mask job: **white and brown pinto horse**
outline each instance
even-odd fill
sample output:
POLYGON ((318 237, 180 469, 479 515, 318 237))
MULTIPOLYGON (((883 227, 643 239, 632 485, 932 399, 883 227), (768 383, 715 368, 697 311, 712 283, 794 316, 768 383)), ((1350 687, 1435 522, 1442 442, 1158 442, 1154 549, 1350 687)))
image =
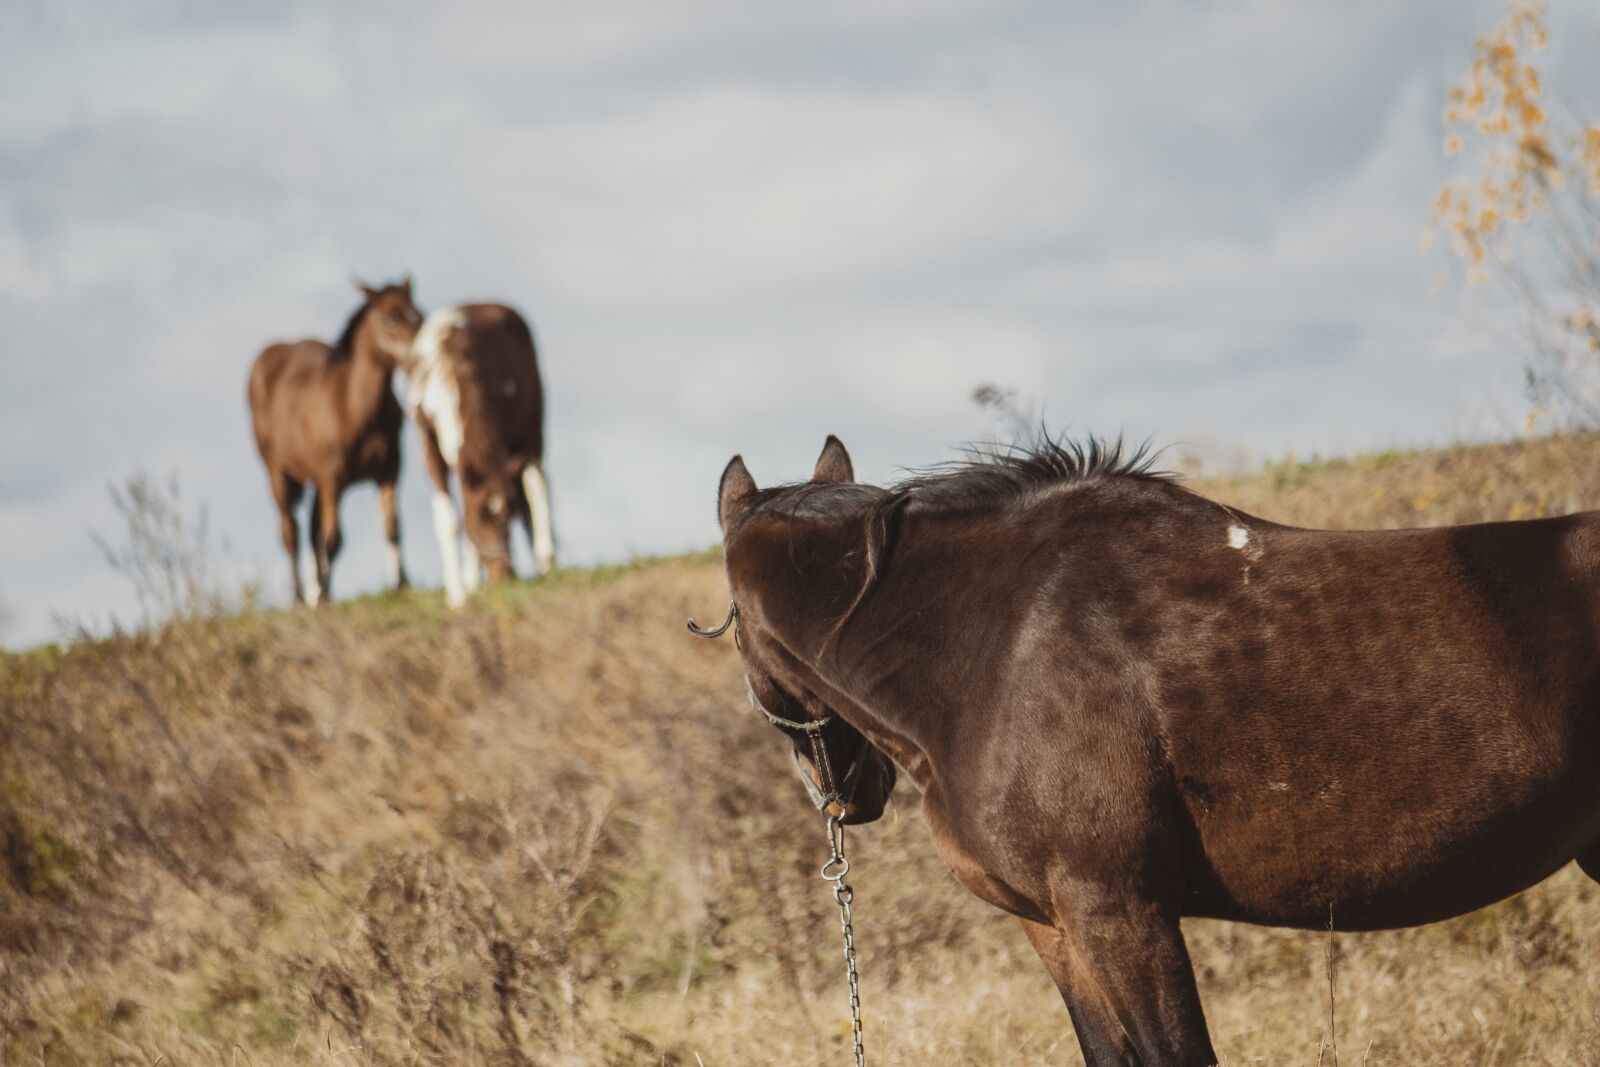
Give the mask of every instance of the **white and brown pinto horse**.
POLYGON ((486 573, 490 582, 512 577, 509 530, 512 518, 523 519, 540 572, 553 569, 555 552, 547 481, 544 473, 543 392, 534 340, 528 325, 517 312, 500 304, 471 304, 444 308, 428 316, 416 337, 408 367, 408 404, 421 432, 425 461, 435 488, 433 510, 448 603, 458 606, 486 573), (452 469, 459 476, 466 540, 461 544, 462 523, 451 495, 449 480, 452 469))
POLYGON ((391 387, 392 372, 407 356, 422 319, 412 300, 412 283, 408 277, 400 283, 375 289, 356 283, 364 298, 333 345, 316 340, 272 344, 260 353, 252 366, 248 391, 254 434, 279 514, 282 542, 290 560, 294 602, 321 602, 329 596, 331 566, 340 549, 339 499, 349 485, 369 480, 378 484, 392 582, 399 588, 407 583, 400 555, 396 489, 400 468, 400 433, 405 418, 391 387), (298 564, 298 527, 294 510, 305 487, 314 489, 311 521, 317 583, 314 588, 303 590, 298 564))

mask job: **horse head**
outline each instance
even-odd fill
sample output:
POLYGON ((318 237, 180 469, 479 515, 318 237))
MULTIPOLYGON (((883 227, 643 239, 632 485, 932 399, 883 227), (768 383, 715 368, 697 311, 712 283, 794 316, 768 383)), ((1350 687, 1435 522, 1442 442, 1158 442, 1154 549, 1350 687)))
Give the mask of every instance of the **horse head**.
POLYGON ((403 367, 410 359, 413 341, 422 323, 422 315, 413 303, 412 280, 409 274, 399 282, 373 288, 356 279, 354 283, 365 299, 365 308, 360 320, 371 341, 371 350, 387 368, 403 367))
POLYGON ((464 447, 458 472, 460 481, 465 531, 482 562, 486 579, 492 583, 515 578, 510 555, 511 519, 527 511, 522 485, 496 441, 485 440, 472 449, 464 447))
MULTIPOLYGON (((868 823, 881 817, 897 780, 896 766, 842 713, 834 691, 815 663, 818 649, 802 635, 816 631, 813 620, 793 619, 795 605, 767 604, 758 581, 750 580, 769 566, 760 557, 775 549, 771 537, 751 536, 745 519, 758 496, 756 484, 738 455, 725 469, 719 488, 719 511, 734 605, 731 611, 752 705, 790 739, 792 759, 807 790, 817 807, 847 824, 868 823)), ((830 435, 808 484, 814 494, 854 484, 852 464, 843 444, 830 435)), ((789 516, 774 514, 775 523, 793 521, 789 516)))

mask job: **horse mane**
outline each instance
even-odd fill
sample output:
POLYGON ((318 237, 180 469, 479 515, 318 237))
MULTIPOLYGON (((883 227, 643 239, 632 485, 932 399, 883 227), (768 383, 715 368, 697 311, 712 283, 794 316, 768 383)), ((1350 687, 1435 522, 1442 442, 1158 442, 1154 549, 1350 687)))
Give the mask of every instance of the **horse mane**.
POLYGON ((1159 452, 1147 441, 1131 447, 1120 438, 1108 439, 1090 435, 1080 440, 1054 436, 1042 430, 1032 439, 1005 444, 977 444, 966 446, 962 459, 909 470, 904 478, 884 488, 852 483, 799 482, 758 490, 748 514, 781 509, 790 517, 814 519, 857 517, 863 497, 871 497, 878 512, 908 507, 958 510, 1010 501, 1038 490, 1068 485, 1117 480, 1164 484, 1177 483, 1179 475, 1158 468, 1159 452))
POLYGON ((864 522, 863 580, 845 611, 838 617, 821 647, 825 655, 875 586, 892 551, 899 519, 909 509, 959 511, 1005 504, 1053 487, 1122 481, 1158 485, 1175 485, 1180 476, 1158 468, 1159 452, 1146 441, 1129 448, 1121 437, 1108 439, 1090 435, 1080 440, 1053 436, 1043 429, 1034 438, 1005 445, 985 444, 968 446, 962 459, 915 470, 883 490, 869 485, 805 482, 759 490, 746 515, 781 509, 792 518, 864 522))
POLYGON ((1090 435, 1081 440, 1053 436, 1043 430, 1030 440, 1003 445, 991 444, 967 446, 965 458, 916 470, 890 488, 890 495, 906 497, 906 503, 923 506, 960 508, 1007 501, 1036 490, 1059 486, 1113 480, 1168 484, 1178 481, 1178 474, 1158 468, 1159 452, 1146 441, 1130 448, 1121 437, 1108 439, 1090 435))
POLYGON ((327 354, 327 363, 332 364, 346 361, 351 357, 355 338, 370 306, 368 302, 364 302, 350 316, 340 335, 327 354))

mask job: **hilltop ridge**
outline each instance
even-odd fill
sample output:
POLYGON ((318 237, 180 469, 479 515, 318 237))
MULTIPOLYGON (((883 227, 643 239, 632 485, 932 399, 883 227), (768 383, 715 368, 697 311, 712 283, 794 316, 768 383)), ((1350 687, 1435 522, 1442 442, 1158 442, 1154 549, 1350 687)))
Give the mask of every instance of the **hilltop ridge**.
MULTIPOLYGON (((0 1063, 256 1063, 748 1064, 833 1062, 847 1035, 831 904, 815 874, 824 854, 821 828, 791 777, 782 740, 745 710, 733 646, 688 639, 683 619, 721 614, 727 595, 716 550, 497 588, 453 614, 436 591, 383 595, 312 612, 256 612, 0 658, 0 1063)), ((1409 932, 1338 937, 1338 1034, 1347 1051, 1372 1045, 1371 1064, 1592 1063, 1600 1018, 1600 888, 1568 870, 1530 893, 1454 922, 1409 932)), ((877 1064, 1061 1062, 1075 1054, 1067 1014, 1014 924, 961 891, 936 859, 909 790, 885 821, 851 834, 869 1048, 877 1064)), ((1252 475, 1192 482, 1196 489, 1269 519, 1319 527, 1386 527, 1527 517, 1600 506, 1600 438, 1585 436, 1270 465, 1252 475)), ((1315 1063, 1327 1020, 1326 937, 1200 922, 1187 924, 1219 1048, 1228 1062, 1315 1063)))

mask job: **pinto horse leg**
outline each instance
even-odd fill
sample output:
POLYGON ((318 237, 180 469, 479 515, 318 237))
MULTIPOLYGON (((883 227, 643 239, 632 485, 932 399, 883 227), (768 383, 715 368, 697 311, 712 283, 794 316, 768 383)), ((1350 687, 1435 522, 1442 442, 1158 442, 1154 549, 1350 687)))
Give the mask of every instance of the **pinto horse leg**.
POLYGON ((461 554, 461 577, 463 588, 466 593, 473 593, 481 586, 483 577, 483 567, 475 544, 469 534, 462 539, 461 554))
POLYGON ((397 486, 395 480, 379 483, 379 499, 385 539, 387 544, 390 583, 397 590, 407 588, 409 584, 404 567, 400 549, 400 530, 397 509, 397 486))
POLYGON ((532 550, 540 573, 547 574, 555 568, 555 546, 552 527, 548 485, 541 462, 530 462, 522 472, 523 487, 530 513, 528 526, 532 550))
POLYGON ((426 417, 419 415, 418 421, 426 469, 434 488, 432 503, 433 524, 441 556, 442 575, 447 605, 453 608, 465 602, 465 590, 462 582, 460 553, 461 524, 450 490, 448 466, 442 455, 435 430, 426 417))
POLYGON ((432 500, 432 507, 434 527, 440 551, 446 601, 449 607, 459 607, 465 602, 465 588, 462 581, 460 556, 461 524, 452 498, 447 489, 436 488, 432 500))
POLYGON ((1060 928, 1022 920, 1023 928, 1065 999, 1087 1067, 1213 1067, 1218 1061, 1211 1046, 1191 966, 1176 918, 1165 917, 1158 905, 1132 901, 1130 906, 1074 915, 1060 928))

